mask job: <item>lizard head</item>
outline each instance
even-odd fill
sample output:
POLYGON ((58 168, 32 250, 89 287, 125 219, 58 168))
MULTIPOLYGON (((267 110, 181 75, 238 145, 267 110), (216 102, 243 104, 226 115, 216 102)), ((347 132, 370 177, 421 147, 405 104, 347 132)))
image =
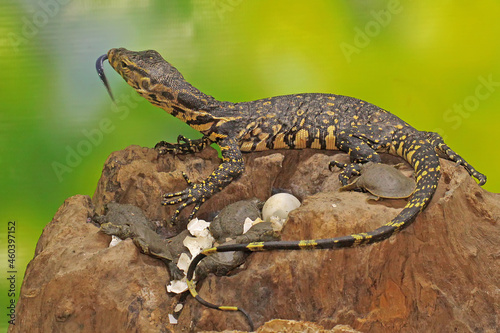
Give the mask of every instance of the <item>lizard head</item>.
POLYGON ((98 58, 96 65, 97 70, 100 77, 112 97, 110 89, 104 74, 103 65, 104 61, 108 60, 110 64, 124 79, 127 83, 131 86, 140 94, 154 104, 158 105, 160 100, 167 103, 174 99, 175 92, 179 90, 181 84, 185 82, 181 73, 174 67, 162 58, 158 52, 151 50, 137 52, 128 50, 123 48, 113 48, 106 54, 98 58))
POLYGON ((152 104, 161 108, 205 134, 210 132, 215 121, 220 124, 229 120, 228 116, 214 118, 210 111, 222 103, 203 93, 187 82, 178 70, 162 58, 158 52, 151 50, 136 52, 127 50, 123 48, 113 48, 97 59, 96 66, 97 71, 112 98, 111 92, 103 68, 104 61, 108 60, 111 66, 123 77, 125 81, 152 104))

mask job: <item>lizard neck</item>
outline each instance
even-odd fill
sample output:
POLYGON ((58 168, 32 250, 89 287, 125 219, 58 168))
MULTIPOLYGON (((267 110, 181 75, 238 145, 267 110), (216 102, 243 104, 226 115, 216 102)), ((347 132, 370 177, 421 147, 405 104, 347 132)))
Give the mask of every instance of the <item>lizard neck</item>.
MULTIPOLYGON (((136 52, 127 50, 123 48, 109 50, 107 56, 110 64, 125 80, 131 86, 142 96, 146 98, 150 103, 163 109, 214 141, 219 140, 227 135, 221 132, 227 132, 222 125, 230 121, 234 121, 238 114, 234 112, 235 104, 228 102, 221 102, 210 96, 203 93, 186 81, 181 73, 173 66, 162 58, 158 52, 151 50, 136 52)), ((97 60, 102 62, 106 55, 97 60)))
MULTIPOLYGON (((197 89, 187 82, 179 71, 162 57, 158 52, 151 50, 136 52, 127 50, 123 48, 109 50, 107 55, 110 65, 122 76, 125 81, 152 104, 161 108, 184 122, 196 130, 201 132, 212 140, 224 138, 221 132, 225 131, 222 125, 235 119, 233 103, 221 102, 197 89)), ((98 58, 100 62, 107 56, 98 58)), ((100 64, 97 69, 103 72, 100 64)))
POLYGON ((210 96, 205 94, 186 81, 181 76, 176 80, 167 86, 161 82, 155 82, 146 76, 141 79, 140 85, 134 88, 152 104, 161 108, 184 122, 195 129, 203 133, 207 132, 215 122, 223 121, 223 117, 217 117, 212 112, 220 109, 229 102, 221 102, 210 96))

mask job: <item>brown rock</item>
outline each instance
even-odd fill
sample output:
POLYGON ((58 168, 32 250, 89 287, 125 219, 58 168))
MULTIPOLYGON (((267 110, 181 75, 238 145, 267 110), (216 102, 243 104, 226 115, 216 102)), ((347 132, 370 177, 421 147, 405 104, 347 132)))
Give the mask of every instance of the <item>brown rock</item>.
MULTIPOLYGON (((240 306, 248 312, 262 332, 276 331, 391 332, 495 332, 499 324, 500 238, 498 223, 500 212, 500 197, 477 186, 464 170, 443 160, 443 175, 437 193, 429 206, 408 229, 382 243, 356 249, 254 253, 242 267, 225 277, 210 276, 198 285, 200 295, 215 303, 240 306)), ((163 263, 140 253, 129 239, 109 249, 110 238, 86 220, 96 212, 101 214, 105 203, 112 201, 134 204, 144 210, 149 219, 167 222, 175 207, 161 207, 161 193, 183 189, 186 185, 180 172, 184 170, 194 182, 206 177, 220 162, 211 148, 195 155, 159 157, 154 150, 132 146, 123 151, 114 153, 107 160, 92 203, 87 196, 76 196, 68 199, 45 229, 38 243, 34 258, 28 266, 17 309, 16 325, 10 327, 9 332, 156 332, 204 330, 247 329, 247 324, 240 314, 206 309, 190 297, 175 327, 167 323, 178 298, 167 296, 165 288, 169 276, 163 263)), ((199 213, 206 216, 237 200, 255 197, 264 200, 269 196, 272 187, 290 189, 303 200, 303 205, 292 213, 282 235, 283 240, 331 237, 374 229, 395 216, 402 206, 401 199, 368 204, 365 193, 338 192, 337 172, 328 172, 328 162, 335 157, 342 161, 344 155, 307 150, 257 153, 245 156, 246 170, 245 175, 208 201, 199 213)), ((177 226, 170 229, 173 234, 183 228, 177 226)), ((388 161, 395 163, 400 160, 384 157, 388 161)))
MULTIPOLYGON (((144 148, 137 146, 131 146, 124 150, 112 153, 107 159, 93 199, 97 214, 104 214, 104 204, 108 202, 116 202, 124 204, 131 204, 142 208, 149 219, 156 221, 163 221, 167 227, 176 206, 161 206, 161 194, 180 191, 188 186, 181 173, 186 173, 192 182, 199 182, 206 178, 220 163, 216 150, 208 148, 199 153, 191 155, 159 155, 154 149, 144 148)), ((209 214, 222 208, 233 202, 254 197, 264 201, 270 196, 271 186, 282 166, 283 155, 275 153, 264 157, 253 157, 246 160, 246 167, 247 173, 242 176, 239 182, 235 182, 226 187, 223 195, 217 194, 203 205, 197 216, 201 218, 207 218, 209 214), (256 178, 250 176, 266 169, 265 173, 256 178)), ((186 208, 181 215, 185 223, 172 228, 172 235, 184 230, 190 210, 186 208)))
POLYGON ((21 290, 17 311, 16 325, 9 328, 9 332, 160 332, 163 327, 162 318, 158 314, 169 308, 168 300, 165 289, 165 282, 168 277, 163 263, 140 253, 131 240, 124 241, 109 249, 110 237, 100 232, 98 228, 88 221, 94 212, 89 196, 78 195, 67 199, 54 218, 46 227, 37 245, 34 258, 28 266, 21 290))
MULTIPOLYGON (((274 319, 265 323, 255 331, 258 333, 274 333, 278 332, 287 333, 362 333, 362 332, 355 330, 348 325, 337 325, 331 329, 326 329, 322 326, 312 322, 304 321, 287 320, 279 319, 274 319)), ((224 333, 237 333, 243 331, 229 330, 225 330, 224 333)), ((203 333, 208 333, 217 332, 219 331, 203 331, 203 333)))
MULTIPOLYGON (((137 146, 131 146, 124 150, 115 152, 110 155, 104 165, 103 172, 92 200, 98 214, 103 214, 105 203, 112 202, 135 205, 143 209, 148 219, 156 221, 169 221, 175 209, 175 206, 161 206, 161 193, 175 192, 186 188, 186 183, 181 172, 186 172, 192 181, 197 182, 208 176, 219 163, 215 149, 206 149, 200 153, 188 156, 178 155, 175 159, 172 155, 161 156, 153 149, 144 148, 137 146)), ((178 230, 185 229, 185 226, 179 226, 178 230)), ((188 215, 185 211, 183 216, 188 215)))
POLYGON ((279 319, 275 319, 267 322, 258 329, 256 333, 273 333, 277 332, 298 333, 362 333, 358 331, 347 325, 338 325, 331 329, 326 329, 322 326, 315 323, 304 321, 285 320, 279 319))

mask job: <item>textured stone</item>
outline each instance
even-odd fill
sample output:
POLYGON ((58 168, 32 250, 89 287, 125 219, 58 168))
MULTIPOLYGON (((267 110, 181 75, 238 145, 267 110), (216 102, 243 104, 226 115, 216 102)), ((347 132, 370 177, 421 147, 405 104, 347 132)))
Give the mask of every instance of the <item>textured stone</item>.
MULTIPOLYGON (((246 263, 246 269, 231 276, 207 279, 199 290, 201 295, 213 303, 240 306, 250 313, 257 326, 273 318, 283 318, 313 321, 330 328, 337 324, 347 324, 363 332, 456 332, 495 331, 499 323, 500 293, 496 285, 500 279, 500 268, 498 264, 500 237, 498 221, 500 215, 499 196, 481 189, 462 168, 443 160, 443 175, 438 191, 427 210, 420 215, 412 226, 385 242, 355 249, 257 253, 252 255, 246 263)), ((374 229, 394 217, 400 210, 386 203, 367 203, 365 194, 357 193, 319 192, 306 198, 300 208, 290 214, 288 223, 283 231, 282 239, 287 240, 331 237, 374 229)), ((230 313, 215 314, 213 310, 203 308, 193 302, 186 318, 196 318, 198 327, 217 329, 229 326, 244 327, 245 323, 241 316, 230 313)))
POLYGON ((9 332, 161 332, 163 318, 159 314, 170 308, 165 289, 165 282, 168 277, 164 264, 160 261, 141 254, 131 240, 124 241, 113 247, 108 247, 111 237, 101 233, 95 225, 87 222, 93 214, 93 208, 89 197, 79 195, 67 199, 54 218, 46 227, 37 245, 34 258, 28 266, 21 290, 17 311, 16 325, 10 327, 9 332))
MULTIPOLYGON (((186 182, 182 175, 184 171, 193 182, 199 182, 206 178, 219 165, 220 161, 215 150, 211 148, 206 149, 199 153, 191 155, 159 155, 155 150, 136 146, 131 146, 126 149, 112 153, 107 160, 93 198, 96 211, 100 215, 104 214, 105 203, 112 202, 135 205, 143 209, 147 217, 153 221, 162 221, 166 227, 170 229, 170 237, 185 229, 190 211, 187 209, 182 212, 180 219, 185 221, 173 227, 168 223, 177 206, 161 206, 161 194, 180 191, 187 187, 186 182)), ((253 156, 246 160, 246 172, 239 180, 226 187, 223 194, 217 193, 201 207, 197 216, 202 219, 213 217, 213 213, 234 202, 255 197, 263 201, 269 197, 271 192, 271 187, 282 167, 283 155, 275 153, 268 156, 253 156), (250 176, 255 174, 260 174, 259 178, 250 176), (264 174, 259 171, 266 170, 264 174)))
MULTIPOLYGON (((500 295, 499 234, 500 195, 482 190, 462 168, 443 160, 443 173, 437 193, 429 206, 410 227, 384 242, 356 249, 253 253, 244 265, 225 277, 209 276, 197 286, 201 296, 215 303, 240 306, 248 312, 261 332, 279 331, 370 332, 495 332, 499 324, 500 295)), ((190 156, 158 156, 154 150, 133 146, 109 156, 92 202, 85 195, 68 198, 45 229, 38 243, 34 257, 27 269, 17 308, 16 326, 10 326, 10 332, 170 332, 236 329, 244 330, 248 327, 241 314, 207 309, 189 297, 176 326, 168 324, 168 314, 173 312, 178 296, 168 296, 165 287, 169 277, 163 262, 140 253, 129 239, 109 249, 110 237, 100 232, 89 220, 95 213, 102 214, 104 205, 111 201, 133 204, 143 209, 149 219, 163 222, 173 236, 182 226, 168 226, 168 219, 175 208, 160 206, 161 193, 179 190, 187 186, 180 171, 185 171, 193 181, 201 181, 220 163, 212 148, 190 156)), ((303 201, 302 206, 291 213, 281 239, 290 240, 331 237, 374 229, 394 217, 404 205, 405 200, 366 201, 366 194, 354 192, 339 192, 338 171, 330 173, 327 163, 334 158, 346 162, 344 154, 307 150, 257 153, 245 155, 246 169, 244 176, 206 202, 199 211, 202 219, 232 202, 254 197, 264 200, 270 196, 272 188, 288 189, 303 201)), ((383 155, 384 161, 394 164, 402 160, 383 155)))

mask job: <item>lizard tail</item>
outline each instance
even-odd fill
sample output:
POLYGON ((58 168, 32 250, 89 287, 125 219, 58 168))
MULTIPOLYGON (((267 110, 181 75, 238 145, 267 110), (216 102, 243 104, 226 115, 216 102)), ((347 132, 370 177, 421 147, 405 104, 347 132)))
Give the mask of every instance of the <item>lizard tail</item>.
POLYGON ((243 244, 232 244, 222 245, 204 250, 194 258, 189 267, 187 274, 187 280, 190 293, 197 301, 206 306, 214 309, 226 311, 238 311, 244 314, 253 330, 253 324, 248 314, 240 308, 233 306, 223 306, 210 303, 200 297, 193 282, 194 274, 197 265, 204 257, 218 252, 241 251, 292 250, 346 248, 370 244, 384 240, 410 225, 421 211, 427 206, 436 190, 440 175, 440 165, 437 153, 428 141, 420 140, 417 136, 416 140, 401 140, 399 144, 391 147, 391 153, 401 156, 415 169, 416 188, 407 204, 395 218, 386 224, 372 231, 331 238, 311 240, 289 241, 278 241, 258 242, 243 244))

